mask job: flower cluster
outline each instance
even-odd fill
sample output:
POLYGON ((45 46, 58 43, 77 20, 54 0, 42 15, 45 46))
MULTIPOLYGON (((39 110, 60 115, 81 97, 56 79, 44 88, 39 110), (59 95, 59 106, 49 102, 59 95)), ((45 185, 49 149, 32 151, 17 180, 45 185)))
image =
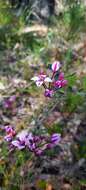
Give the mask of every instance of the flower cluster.
POLYGON ((44 150, 53 148, 53 147, 57 145, 61 139, 61 135, 57 133, 53 134, 49 137, 50 136, 45 136, 39 135, 41 136, 33 135, 33 133, 29 132, 26 130, 24 130, 17 135, 16 134, 16 139, 13 139, 14 135, 15 137, 15 132, 11 126, 6 126, 5 130, 6 130, 7 135, 5 136, 5 140, 10 142, 11 147, 12 149, 16 148, 20 150, 24 149, 25 148, 26 148, 32 152, 34 152, 37 156, 42 154, 44 151, 44 150))
POLYGON ((55 61, 52 65, 52 75, 53 76, 49 77, 45 74, 44 73, 40 73, 38 76, 34 76, 31 80, 33 80, 39 88, 42 84, 45 89, 45 92, 44 93, 45 97, 51 97, 55 94, 53 93, 60 88, 61 88, 67 85, 67 80, 64 79, 64 73, 59 71, 61 66, 60 62, 59 61, 55 61), (46 83, 49 83, 49 85, 46 85, 46 83), (54 79, 56 78, 56 75, 58 79, 54 79))

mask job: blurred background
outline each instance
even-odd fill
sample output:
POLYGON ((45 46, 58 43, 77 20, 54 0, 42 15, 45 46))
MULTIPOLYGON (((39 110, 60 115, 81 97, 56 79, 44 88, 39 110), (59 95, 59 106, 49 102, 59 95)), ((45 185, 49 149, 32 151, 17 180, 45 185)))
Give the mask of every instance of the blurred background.
POLYGON ((86 0, 9 0, 0 0, 0 186, 1 190, 81 190, 86 190, 86 0), (15 126, 17 133, 26 129, 34 131, 35 130, 37 134, 44 134, 61 133, 62 137, 60 145, 52 150, 45 152, 43 156, 37 157, 32 153, 26 150, 22 151, 17 150, 10 153, 8 145, 4 140, 5 133, 3 127, 7 125, 15 126), (62 65, 62 70, 65 74, 65 78, 68 80, 68 84, 66 88, 56 92, 55 97, 49 99, 49 98, 44 97, 44 93, 43 88, 37 88, 35 84, 31 81, 31 77, 44 70, 49 76, 50 72, 50 66, 55 60, 59 60, 62 65), (8 106, 9 98, 15 96, 15 97, 8 106))

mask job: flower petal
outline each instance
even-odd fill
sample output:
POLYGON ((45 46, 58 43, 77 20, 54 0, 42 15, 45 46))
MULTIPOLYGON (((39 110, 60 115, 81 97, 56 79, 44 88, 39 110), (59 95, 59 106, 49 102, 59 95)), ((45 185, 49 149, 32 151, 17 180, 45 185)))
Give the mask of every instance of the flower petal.
POLYGON ((58 71, 61 65, 59 61, 55 61, 52 65, 52 69, 54 72, 58 71))
POLYGON ((38 87, 40 87, 43 83, 43 81, 39 80, 40 81, 36 81, 37 88, 38 87))
POLYGON ((21 142, 25 142, 26 138, 28 134, 28 131, 26 130, 22 130, 17 136, 17 137, 21 142))
POLYGON ((40 73, 39 76, 39 78, 46 78, 46 75, 42 73, 40 73))
POLYGON ((61 134, 56 133, 52 135, 51 138, 51 143, 56 144, 54 145, 58 144, 61 139, 61 134))
POLYGON ((33 76, 35 77, 31 78, 31 80, 36 81, 40 80, 41 79, 37 76, 33 76))
POLYGON ((59 75, 58 80, 63 80, 64 78, 64 73, 62 71, 59 75))
POLYGON ((46 89, 44 93, 44 96, 47 97, 52 97, 54 95, 54 91, 49 89, 46 89))
POLYGON ((55 81, 54 86, 58 88, 61 88, 62 86, 62 82, 60 80, 56 80, 58 81, 55 81))
POLYGON ((26 139, 25 144, 31 151, 34 149, 35 149, 34 137, 32 133, 29 133, 26 139))
POLYGON ((5 141, 10 142, 12 140, 12 136, 8 135, 7 134, 4 138, 5 141))
POLYGON ((15 147, 19 149, 20 149, 20 150, 25 148, 25 145, 22 145, 18 140, 14 140, 14 142, 13 140, 11 144, 15 147))
POLYGON ((14 102, 16 100, 16 96, 14 95, 10 97, 9 100, 10 102, 14 102))
POLYGON ((68 81, 67 80, 63 80, 62 83, 62 87, 65 87, 68 83, 68 81))
POLYGON ((46 82, 52 82, 52 79, 48 77, 47 77, 43 80, 46 82))

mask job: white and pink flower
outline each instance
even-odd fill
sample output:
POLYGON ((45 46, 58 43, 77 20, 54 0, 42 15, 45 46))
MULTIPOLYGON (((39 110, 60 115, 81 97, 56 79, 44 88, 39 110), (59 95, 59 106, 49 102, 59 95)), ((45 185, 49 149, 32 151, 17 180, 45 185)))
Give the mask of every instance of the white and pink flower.
POLYGON ((44 74, 39 74, 38 76, 34 76, 31 80, 33 80, 39 88, 41 85, 43 85, 44 82, 50 82, 48 83, 52 82, 52 79, 48 77, 44 74))
POLYGON ((54 61, 52 65, 52 70, 54 73, 58 71, 60 69, 61 65, 59 61, 54 61))
POLYGON ((61 66, 61 63, 58 61, 54 61, 51 66, 52 72, 53 70, 51 77, 49 77, 45 74, 42 72, 37 76, 34 76, 31 80, 35 82, 38 87, 40 87, 42 84, 45 89, 44 95, 45 97, 49 97, 49 98, 53 97, 54 94, 56 90, 66 86, 67 84, 67 80, 64 79, 64 73, 59 71, 61 66), (46 84, 47 82, 48 84, 48 85, 46 84))

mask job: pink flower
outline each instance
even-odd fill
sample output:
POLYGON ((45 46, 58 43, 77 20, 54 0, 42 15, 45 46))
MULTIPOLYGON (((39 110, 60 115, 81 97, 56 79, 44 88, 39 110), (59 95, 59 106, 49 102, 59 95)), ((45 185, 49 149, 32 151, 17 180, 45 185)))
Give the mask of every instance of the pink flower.
POLYGON ((12 140, 13 136, 10 134, 8 135, 7 135, 4 137, 5 141, 10 142, 12 140))
POLYGON ((41 156, 43 152, 43 150, 42 150, 38 148, 38 149, 35 150, 35 155, 37 156, 41 156))
POLYGON ((6 133, 8 134, 14 131, 13 128, 14 127, 10 125, 6 125, 5 128, 6 133))
POLYGON ((44 82, 50 82, 48 83, 52 82, 52 79, 46 76, 46 75, 42 73, 40 74, 39 75, 32 78, 31 80, 33 80, 36 84, 39 88, 44 82))
POLYGON ((61 65, 59 61, 54 61, 52 65, 52 70, 54 73, 59 70, 59 69, 61 65))
POLYGON ((58 80, 64 80, 64 73, 62 71, 59 75, 58 80))
POLYGON ((11 142, 11 146, 12 145, 20 150, 25 148, 25 146, 24 141, 22 144, 22 142, 18 140, 14 140, 11 142))
POLYGON ((54 86, 58 88, 61 88, 62 86, 62 82, 59 80, 58 80, 54 82, 54 86))
POLYGON ((60 62, 58 61, 54 61, 52 65, 52 70, 53 72, 51 78, 47 76, 47 75, 42 72, 37 76, 34 76, 31 80, 35 82, 38 87, 40 87, 42 84, 45 90, 44 95, 45 97, 49 97, 49 98, 53 97, 55 91, 58 90, 58 89, 63 87, 67 85, 67 80, 64 79, 64 74, 62 71, 59 75, 59 70, 61 66, 60 62), (46 82, 48 82, 47 86, 46 83, 46 82))
POLYGON ((54 91, 49 89, 45 89, 44 95, 46 96, 44 97, 52 97, 54 93, 54 91))
POLYGON ((29 133, 27 139, 26 137, 25 145, 30 149, 28 150, 34 151, 36 147, 36 145, 34 141, 34 137, 32 133, 29 133))
POLYGON ((62 83, 62 87, 65 87, 68 83, 68 81, 67 80, 63 80, 62 83))
POLYGON ((50 138, 50 142, 48 143, 47 148, 51 149, 52 148, 56 146, 56 144, 57 146, 61 139, 61 134, 57 133, 53 133, 55 134, 52 134, 50 138))
POLYGON ((6 127, 5 125, 6 137, 5 135, 4 139, 9 142, 10 141, 11 141, 16 134, 16 133, 13 126, 9 125, 7 125, 6 127))
POLYGON ((61 88, 67 85, 67 80, 64 79, 64 73, 62 71, 59 75, 58 80, 54 82, 54 86, 58 88, 61 88))
POLYGON ((28 131, 26 130, 22 130, 17 136, 17 137, 21 142, 25 142, 26 138, 28 135, 28 131))
POLYGON ((10 128, 6 128, 8 134, 7 135, 6 137, 5 135, 5 140, 7 141, 11 141, 10 148, 11 149, 17 148, 17 149, 21 150, 25 148, 27 148, 37 156, 39 156, 43 153, 44 153, 45 150, 50 149, 56 146, 57 144, 58 146, 58 144, 61 139, 61 135, 57 133, 53 134, 49 137, 50 136, 46 136, 42 135, 44 136, 38 135, 40 136, 35 136, 31 131, 29 134, 27 130, 24 130, 17 135, 15 140, 12 140, 12 139, 9 132, 10 132, 10 128))
POLYGON ((51 143, 54 143, 52 144, 57 145, 61 139, 61 134, 57 133, 53 133, 55 134, 52 134, 50 139, 51 143))
POLYGON ((28 131, 26 130, 21 131, 16 137, 17 137, 17 140, 13 140, 11 144, 15 147, 19 149, 20 149, 20 150, 25 148, 25 145, 26 139, 28 135, 28 131))

